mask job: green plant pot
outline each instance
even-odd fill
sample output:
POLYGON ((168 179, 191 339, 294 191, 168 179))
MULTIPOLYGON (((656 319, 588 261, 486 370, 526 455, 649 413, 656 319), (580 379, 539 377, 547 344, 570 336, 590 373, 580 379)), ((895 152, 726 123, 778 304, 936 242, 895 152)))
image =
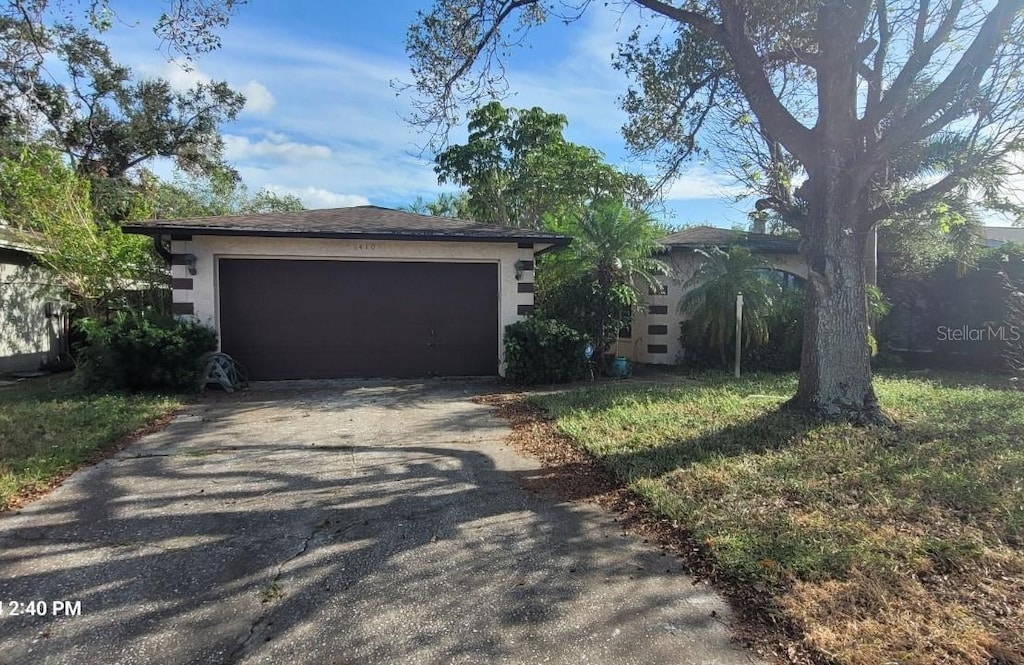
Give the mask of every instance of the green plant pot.
POLYGON ((613 378, 626 378, 630 373, 629 361, 623 357, 616 357, 609 366, 609 375, 613 378))

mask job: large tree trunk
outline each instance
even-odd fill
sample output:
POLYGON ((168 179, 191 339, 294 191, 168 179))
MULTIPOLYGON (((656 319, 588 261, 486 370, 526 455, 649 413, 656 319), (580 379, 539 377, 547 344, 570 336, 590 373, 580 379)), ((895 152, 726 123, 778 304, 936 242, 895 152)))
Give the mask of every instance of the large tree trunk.
MULTIPOLYGON (((890 422, 881 411, 873 389, 868 340, 868 322, 865 283, 865 261, 866 233, 857 230, 862 207, 857 193, 849 191, 849 183, 841 177, 828 175, 808 183, 811 187, 810 214, 814 223, 808 225, 802 244, 802 251, 809 265, 807 304, 798 390, 790 405, 815 415, 831 419, 845 419, 860 424, 886 424, 890 422)), ((841 169, 828 169, 834 173, 841 173, 841 169)))

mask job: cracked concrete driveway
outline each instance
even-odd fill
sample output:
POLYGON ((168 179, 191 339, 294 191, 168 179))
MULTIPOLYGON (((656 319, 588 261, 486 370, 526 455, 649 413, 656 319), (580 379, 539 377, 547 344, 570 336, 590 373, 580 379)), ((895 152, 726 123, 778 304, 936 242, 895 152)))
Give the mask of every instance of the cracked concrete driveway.
POLYGON ((52 494, 17 513, 0 517, 0 663, 53 663, 750 663, 753 657, 730 641, 727 605, 703 584, 694 584, 674 560, 619 529, 612 518, 589 506, 560 504, 522 490, 516 477, 536 474, 536 465, 505 447, 506 425, 487 407, 470 401, 487 384, 434 381, 384 384, 363 382, 270 385, 238 397, 212 398, 193 406, 161 431, 145 437, 104 462, 76 474, 52 494), (47 601, 46 616, 10 616, 11 601, 47 601), (80 616, 53 616, 53 601, 81 601, 80 616))

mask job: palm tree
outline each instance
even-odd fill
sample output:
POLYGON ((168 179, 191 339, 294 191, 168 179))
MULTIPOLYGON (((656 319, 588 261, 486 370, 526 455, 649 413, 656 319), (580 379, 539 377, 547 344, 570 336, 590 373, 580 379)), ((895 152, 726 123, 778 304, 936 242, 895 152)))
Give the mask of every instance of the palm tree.
POLYGON ((679 313, 689 317, 692 332, 719 352, 724 365, 726 361, 726 350, 734 341, 736 323, 735 306, 737 294, 743 293, 744 311, 742 326, 743 345, 767 343, 773 308, 782 295, 781 285, 767 276, 767 264, 743 246, 731 246, 726 251, 714 246, 695 250, 704 258, 695 272, 684 285, 685 294, 679 305, 679 313))
POLYGON ((567 293, 590 292, 589 315, 584 325, 586 332, 593 338, 600 356, 615 340, 621 325, 617 325, 622 310, 637 305, 649 286, 658 285, 658 277, 669 274, 669 266, 655 256, 662 248, 658 240, 664 233, 646 212, 634 209, 621 202, 602 201, 590 204, 582 215, 559 218, 546 218, 546 223, 551 230, 569 235, 573 238, 572 244, 564 251, 547 259, 543 265, 548 292, 557 299, 556 291, 561 288, 567 293))

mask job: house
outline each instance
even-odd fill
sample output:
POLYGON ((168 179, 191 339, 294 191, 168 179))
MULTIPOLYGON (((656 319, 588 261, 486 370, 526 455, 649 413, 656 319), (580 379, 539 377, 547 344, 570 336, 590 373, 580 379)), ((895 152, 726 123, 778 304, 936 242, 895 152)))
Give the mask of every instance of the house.
POLYGON ((983 244, 988 247, 996 247, 1008 242, 1012 242, 1024 245, 1024 226, 1009 227, 987 226, 982 226, 980 231, 983 244))
POLYGON ((125 232, 145 234, 170 245, 174 312, 211 325, 218 333, 221 350, 243 365, 251 379, 497 375, 503 372, 505 326, 532 314, 534 257, 570 241, 563 235, 408 213, 372 205, 338 209, 139 222, 124 225, 125 232))
POLYGON ((799 239, 783 236, 736 231, 706 226, 698 226, 679 231, 661 239, 665 254, 662 258, 670 265, 671 273, 657 292, 649 292, 643 308, 635 315, 631 326, 622 332, 616 346, 617 353, 635 362, 653 364, 677 364, 683 361, 682 347, 680 343, 682 315, 678 311, 679 304, 685 292, 685 284, 693 275, 703 260, 697 249, 712 246, 724 249, 736 245, 744 246, 767 261, 769 269, 784 273, 790 282, 806 280, 807 276, 807 264, 798 251, 799 239))
POLYGON ((43 365, 56 360, 61 353, 62 341, 66 339, 66 317, 60 313, 60 303, 57 299, 58 292, 49 275, 33 258, 31 236, 0 224, 0 373, 37 370, 43 365))

